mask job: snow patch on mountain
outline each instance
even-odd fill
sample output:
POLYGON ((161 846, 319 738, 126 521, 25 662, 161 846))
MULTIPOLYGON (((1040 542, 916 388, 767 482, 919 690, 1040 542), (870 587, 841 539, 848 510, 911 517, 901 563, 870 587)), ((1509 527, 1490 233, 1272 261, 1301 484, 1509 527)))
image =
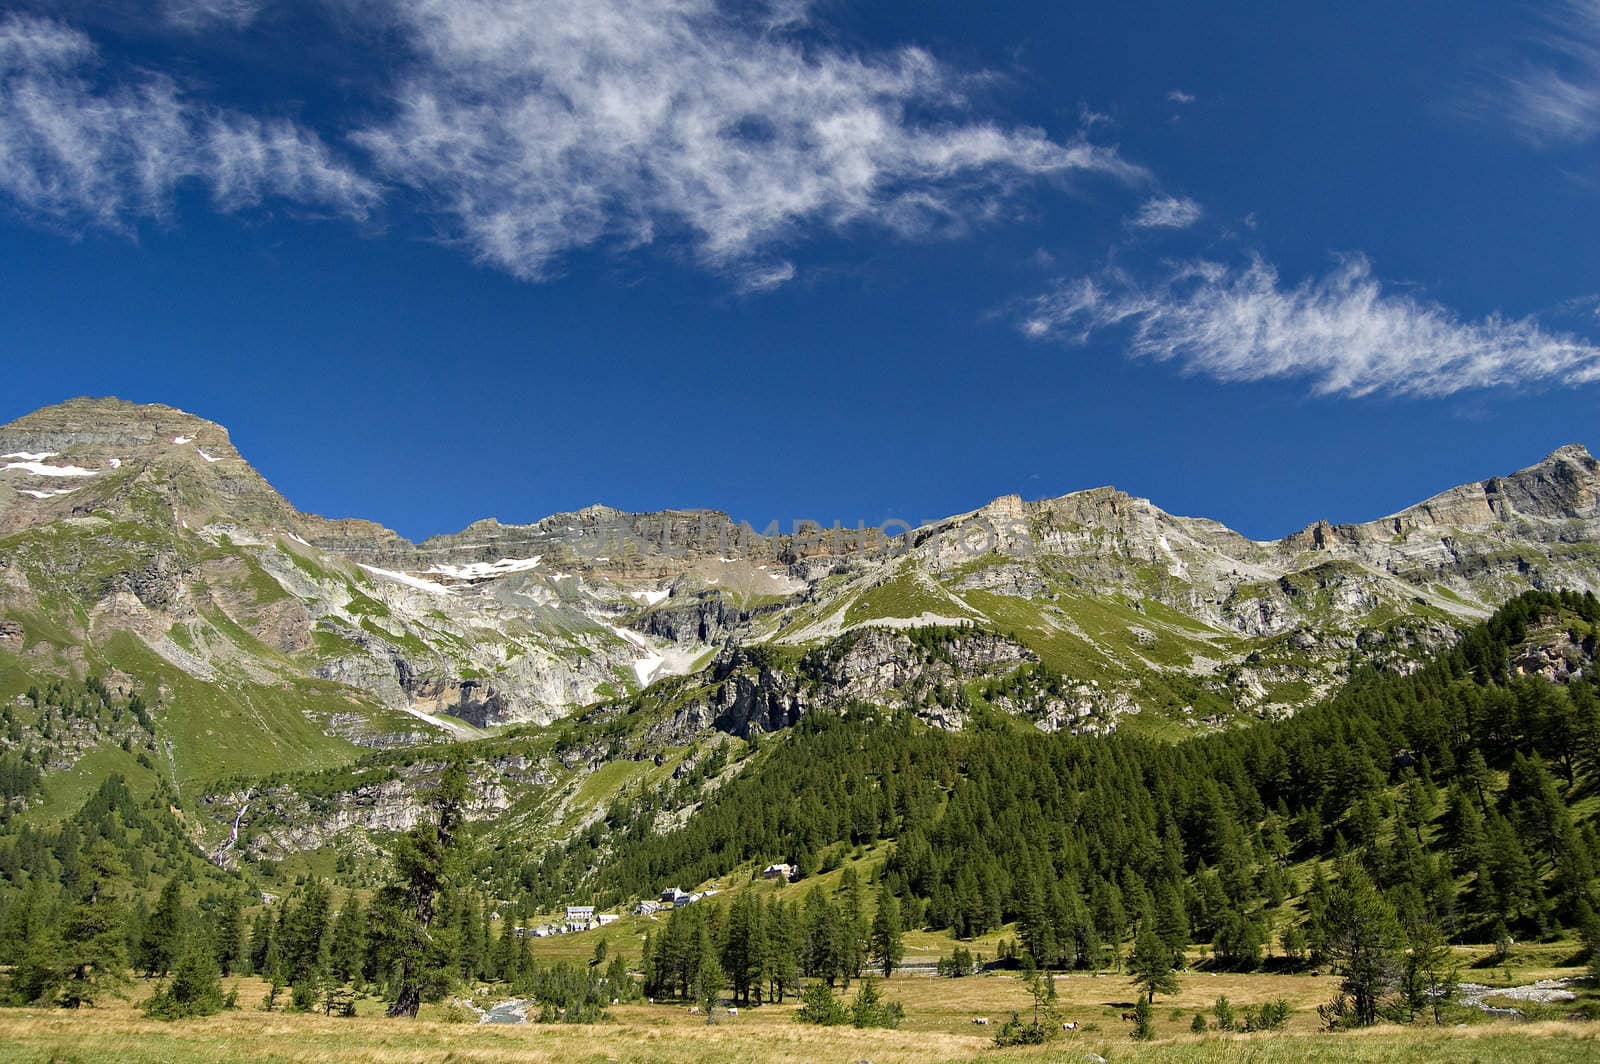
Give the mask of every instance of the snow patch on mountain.
POLYGON ((662 590, 645 590, 630 592, 628 596, 646 607, 655 606, 670 596, 670 589, 662 590))
POLYGON ((358 563, 359 567, 373 575, 420 590, 440 595, 451 595, 451 590, 441 585, 406 573, 381 568, 363 563, 358 563))
POLYGON ((97 471, 75 466, 50 466, 34 459, 7 463, 0 471, 19 469, 37 476, 54 477, 90 477, 98 475, 97 471))
POLYGON ((611 625, 610 630, 619 637, 642 652, 642 656, 634 661, 632 666, 640 686, 645 687, 655 680, 668 676, 684 675, 690 672, 704 652, 704 648, 681 649, 674 646, 658 648, 646 637, 639 633, 611 625))
POLYGON ((541 560, 541 555, 526 559, 503 559, 490 563, 472 563, 460 566, 448 565, 437 565, 425 571, 428 574, 438 574, 452 579, 469 581, 484 580, 515 573, 531 571, 539 567, 541 560))
POLYGON ((403 705, 399 707, 405 712, 423 721, 463 739, 473 738, 480 734, 465 726, 428 713, 414 706, 403 705))

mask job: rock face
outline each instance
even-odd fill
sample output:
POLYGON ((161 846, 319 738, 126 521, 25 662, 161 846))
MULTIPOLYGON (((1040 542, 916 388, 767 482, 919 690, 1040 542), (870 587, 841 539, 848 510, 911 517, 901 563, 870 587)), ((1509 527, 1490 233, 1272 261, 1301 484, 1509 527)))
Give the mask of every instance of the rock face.
POLYGON ((702 667, 716 695, 685 711, 738 731, 781 726, 822 701, 897 701, 948 727, 960 725, 962 686, 1037 659, 1064 676, 1054 700, 1016 707, 1046 727, 1074 727, 1155 709, 1183 722, 1292 711, 1329 690, 1357 660, 1398 667, 1526 587, 1600 589, 1600 464, 1580 445, 1565 446, 1531 468, 1452 489, 1384 519, 1356 524, 1317 523, 1276 542, 1255 542, 1212 521, 1177 516, 1109 487, 1034 502, 1007 495, 978 510, 888 538, 881 531, 757 530, 709 509, 632 514, 599 505, 521 525, 489 520, 414 544, 374 523, 301 514, 243 459, 222 427, 169 407, 79 398, 0 426, 0 649, 81 669, 83 644, 132 635, 173 666, 205 681, 323 681, 412 714, 421 732, 513 721, 544 721, 702 667), (933 661, 908 629, 932 625, 976 628, 933 661), (80 647, 28 645, 20 625, 42 612, 80 647), (833 658, 805 658, 808 649, 849 646, 833 658))
MULTIPOLYGON (((200 799, 215 822, 230 822, 241 807, 247 808, 248 816, 239 818, 247 829, 226 853, 226 862, 236 861, 241 854, 278 861, 290 853, 311 851, 370 832, 399 833, 408 831, 431 814, 423 797, 437 784, 443 765, 433 762, 422 762, 375 774, 374 778, 325 797, 309 797, 284 784, 261 790, 209 794, 200 799)), ((523 791, 549 783, 549 776, 523 758, 511 756, 472 765, 464 817, 469 821, 492 820, 510 806, 509 790, 523 791)))
POLYGON ((866 627, 793 660, 761 648, 732 647, 720 654, 709 671, 710 694, 702 703, 685 709, 671 727, 680 734, 663 734, 657 738, 666 746, 686 730, 708 726, 744 737, 755 731, 770 732, 793 725, 814 706, 847 706, 854 703, 906 706, 937 727, 960 728, 967 717, 962 682, 998 673, 1037 659, 1031 651, 1012 640, 984 631, 941 632, 936 641, 921 641, 893 629, 866 627))
POLYGON ((679 644, 716 644, 739 631, 753 614, 715 592, 702 592, 693 596, 674 598, 641 614, 632 624, 634 630, 679 644))

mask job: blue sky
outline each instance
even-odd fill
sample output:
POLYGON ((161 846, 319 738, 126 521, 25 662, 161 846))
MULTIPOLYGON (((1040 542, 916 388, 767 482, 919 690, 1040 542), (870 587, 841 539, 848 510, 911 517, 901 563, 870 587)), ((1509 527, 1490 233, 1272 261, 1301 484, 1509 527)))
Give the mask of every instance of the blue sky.
POLYGON ((518 522, 600 501, 632 510, 709 505, 751 522, 921 520, 967 510, 1008 491, 1035 498, 1110 482, 1174 512, 1215 517, 1255 537, 1279 536, 1316 519, 1367 520, 1456 483, 1511 471, 1566 443, 1600 441, 1600 3, 1350 2, 1337 5, 936 3, 668 0, 12 0, 0 16, 0 421, 79 393, 170 403, 226 424, 244 454, 302 509, 376 519, 416 538, 490 516, 518 522))

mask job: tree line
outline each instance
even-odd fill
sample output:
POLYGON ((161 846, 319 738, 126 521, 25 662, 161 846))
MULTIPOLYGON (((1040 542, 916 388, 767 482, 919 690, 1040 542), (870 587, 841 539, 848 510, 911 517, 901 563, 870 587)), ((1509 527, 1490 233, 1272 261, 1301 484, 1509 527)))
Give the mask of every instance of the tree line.
POLYGON ((1598 903, 1594 883, 1600 836, 1573 805, 1600 786, 1600 691, 1592 667, 1600 605, 1592 595, 1532 592, 1512 601, 1450 649, 1409 673, 1362 671, 1336 697, 1290 718, 1172 744, 1117 733, 1104 738, 1038 734, 979 706, 967 731, 955 734, 920 727, 909 715, 861 705, 813 712, 714 793, 683 827, 662 833, 649 797, 612 811, 604 836, 576 839, 538 866, 556 890, 591 882, 607 901, 650 895, 664 882, 699 882, 742 866, 787 859, 808 875, 881 842, 889 846, 882 884, 910 926, 945 928, 966 939, 1014 922, 1025 953, 1049 968, 1121 966, 1125 948, 1147 928, 1173 952, 1198 944, 1214 966, 1247 969, 1266 963, 1324 963, 1334 951, 1327 893, 1360 871, 1405 928, 1449 941, 1492 941, 1501 934, 1548 935, 1580 927, 1598 903), (1531 634, 1571 659, 1554 680, 1536 671, 1547 658, 1521 660, 1531 634))

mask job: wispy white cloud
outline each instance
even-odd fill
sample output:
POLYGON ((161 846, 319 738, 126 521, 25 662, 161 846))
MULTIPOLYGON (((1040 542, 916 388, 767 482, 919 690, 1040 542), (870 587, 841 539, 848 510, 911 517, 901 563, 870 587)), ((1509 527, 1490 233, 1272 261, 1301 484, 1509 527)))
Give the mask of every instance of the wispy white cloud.
POLYGON ((253 22, 263 6, 263 0, 160 0, 160 8, 165 21, 173 27, 190 31, 195 31, 217 27, 239 29, 253 22))
POLYGON ((386 0, 409 34, 416 55, 398 84, 394 116, 358 133, 387 178, 420 191, 445 217, 448 231, 482 260, 526 278, 546 277, 571 250, 602 243, 645 244, 669 234, 686 238, 702 263, 771 285, 792 276, 793 266, 748 268, 796 236, 864 224, 915 234, 959 228, 987 215, 1015 184, 1026 179, 1099 175, 1122 181, 1141 181, 1144 172, 1080 135, 1066 141, 972 117, 958 77, 920 49, 859 56, 801 36, 809 13, 802 2, 729 6, 710 0, 386 0))
POLYGON ((1510 116, 1524 135, 1539 142, 1587 141, 1600 132, 1600 0, 1564 0, 1549 14, 1548 29, 1536 38, 1544 54, 1540 63, 1528 65, 1504 78, 1504 84, 1481 100, 1487 107, 1499 113, 1509 106, 1510 116))
POLYGON ((1146 201, 1129 223, 1137 228, 1164 228, 1183 229, 1193 225, 1201 218, 1203 211, 1200 205, 1192 199, 1185 197, 1157 196, 1146 201))
POLYGON ((1285 288, 1275 268, 1258 259, 1238 268, 1204 261, 1176 268, 1156 284, 1142 284, 1119 272, 1065 282, 1026 305, 1019 325, 1028 337, 1083 342, 1095 333, 1119 327, 1128 331, 1130 355, 1170 362, 1228 383, 1293 377, 1307 379, 1317 395, 1365 396, 1376 393, 1437 397, 1470 389, 1533 385, 1579 385, 1600 381, 1600 346, 1570 334, 1549 332, 1532 318, 1465 321, 1440 304, 1384 290, 1364 257, 1349 257, 1327 275, 1285 288))
POLYGON ((1166 96, 1168 101, 1181 105, 1188 105, 1196 102, 1197 97, 1192 93, 1177 89, 1173 89, 1168 92, 1166 96))
POLYGON ((378 187, 337 160, 315 135, 287 120, 266 120, 189 101, 168 78, 144 74, 120 83, 107 80, 92 42, 82 33, 50 19, 14 15, 0 19, 0 195, 26 214, 64 224, 127 229, 136 218, 167 214, 178 186, 190 181, 208 189, 217 208, 231 211, 275 198, 362 217, 378 200, 378 187))
POLYGON ((798 274, 793 262, 783 261, 782 262, 753 265, 741 271, 738 280, 740 289, 745 292, 762 292, 778 288, 792 280, 798 274))

